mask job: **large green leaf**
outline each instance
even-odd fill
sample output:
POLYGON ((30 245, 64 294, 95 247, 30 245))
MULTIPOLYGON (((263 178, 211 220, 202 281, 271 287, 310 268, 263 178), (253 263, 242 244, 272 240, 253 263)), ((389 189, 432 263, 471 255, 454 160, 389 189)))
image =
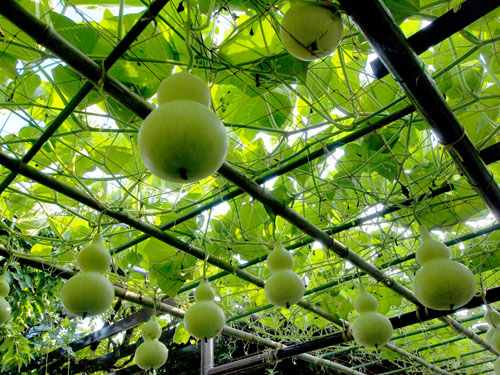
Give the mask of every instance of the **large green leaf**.
POLYGON ((142 252, 147 258, 149 266, 149 279, 168 296, 171 297, 175 296, 180 288, 191 275, 192 269, 196 262, 195 258, 179 251, 159 240, 152 238, 147 243, 142 252))

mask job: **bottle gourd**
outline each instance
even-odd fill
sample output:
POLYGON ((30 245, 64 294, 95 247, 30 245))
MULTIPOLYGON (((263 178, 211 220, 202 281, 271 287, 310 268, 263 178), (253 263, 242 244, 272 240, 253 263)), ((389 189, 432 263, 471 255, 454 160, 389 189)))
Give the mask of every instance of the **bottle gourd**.
POLYGON ((225 316, 220 307, 214 303, 215 293, 213 289, 204 277, 195 291, 195 295, 196 303, 187 310, 184 319, 184 327, 192 336, 198 339, 206 339, 214 337, 222 331, 225 323, 225 316))
POLYGON ((354 306, 359 315, 355 320, 351 328, 351 331, 354 338, 358 343, 365 346, 378 348, 386 344, 392 336, 393 332, 393 328, 389 319, 385 316, 377 312, 378 302, 375 297, 374 297, 367 292, 364 286, 360 284, 359 289, 359 293, 354 302, 354 306))
POLYGON ((170 182, 181 183, 195 182, 207 177, 217 171, 225 160, 228 149, 228 137, 224 126, 216 114, 210 110, 210 94, 208 88, 201 79, 188 72, 180 72, 172 75, 161 84, 158 90, 158 100, 159 106, 146 117, 141 126, 138 136, 138 146, 140 155, 143 162, 153 175, 170 182))
POLYGON ((422 267, 418 270, 413 281, 413 290, 420 303, 429 308, 437 310, 450 310, 458 308, 464 305, 471 300, 475 292, 476 281, 471 271, 465 266, 455 261, 451 260, 451 253, 448 247, 442 243, 431 238, 430 234, 425 226, 420 226, 419 229, 421 235, 422 241, 416 252, 416 260, 422 267))
POLYGON ((97 315, 102 313, 110 307, 114 298, 114 287, 103 274, 109 267, 111 263, 111 257, 103 242, 102 236, 97 233, 89 245, 82 249, 77 258, 77 263, 81 272, 70 278, 64 285, 61 291, 61 300, 63 305, 67 311, 74 315, 84 317, 97 315))
POLYGON ((7 277, 4 273, 0 277, 0 325, 4 324, 10 319, 11 313, 11 309, 10 305, 5 298, 8 294, 10 289, 7 279, 7 277))
POLYGON ((333 53, 340 43, 343 35, 343 23, 341 17, 337 11, 327 7, 303 2, 295 2, 285 14, 281 23, 280 32, 280 39, 287 52, 296 58, 301 60, 310 61, 320 59, 333 53))
POLYGON ((272 275, 265 281, 265 294, 270 303, 274 305, 288 308, 302 299, 305 291, 305 287, 303 281, 296 273, 292 271, 294 262, 292 254, 286 250, 280 242, 276 242, 273 249, 267 259, 267 265, 272 275))
POLYGON ((146 371, 156 369, 164 365, 168 358, 168 349, 163 343, 158 340, 161 335, 161 327, 154 315, 143 326, 142 334, 144 342, 137 347, 134 358, 138 367, 146 371))

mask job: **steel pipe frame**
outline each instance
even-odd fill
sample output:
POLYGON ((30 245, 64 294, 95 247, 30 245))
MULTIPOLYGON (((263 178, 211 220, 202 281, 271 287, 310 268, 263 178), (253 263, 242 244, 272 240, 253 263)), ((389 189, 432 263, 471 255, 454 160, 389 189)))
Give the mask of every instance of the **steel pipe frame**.
POLYGON ((496 218, 500 220, 500 188, 494 179, 492 173, 485 165, 476 149, 468 137, 463 126, 459 123, 434 82, 424 68, 422 63, 409 45, 404 35, 384 6, 379 0, 338 0, 341 6, 358 26, 392 75, 400 85, 422 115, 427 121, 441 143, 446 147, 457 166, 482 198, 496 218))
MULTIPOLYGON (((302 358, 302 350, 310 351, 350 341, 353 337, 347 332, 341 332, 306 342, 286 347, 273 341, 225 326, 223 334, 249 341, 262 345, 271 347, 276 350, 263 355, 269 355, 263 362, 283 359, 294 356, 302 358)), ((476 296, 466 305, 458 309, 446 311, 431 310, 427 309, 410 312, 390 319, 395 329, 434 319, 442 315, 453 313, 465 309, 469 309, 481 306, 484 302, 491 303, 500 301, 500 287, 489 290, 485 297, 476 296)), ((38 258, 15 252, 10 252, 0 245, 0 256, 12 258, 19 263, 45 272, 51 275, 68 279, 78 273, 69 269, 38 258)), ((154 301, 149 298, 114 285, 115 295, 125 300, 150 308, 154 308, 154 301)), ((156 306, 157 311, 167 313, 175 318, 182 319, 184 315, 184 311, 165 303, 156 306)), ((227 364, 208 370, 207 374, 219 373, 220 369, 231 364, 227 364)), ((254 357, 247 357, 244 361, 253 362, 254 357)), ((447 374, 449 373, 440 369, 436 369, 439 373, 447 374)), ((399 348, 389 345, 399 352, 404 352, 399 348)), ((408 354, 412 359, 417 360, 414 355, 408 354)), ((255 357, 264 358, 262 354, 255 357)), ((320 358, 310 356, 306 358, 320 358)), ((226 372, 220 373, 230 373, 228 368, 226 372)))
MULTIPOLYGON (((260 287, 263 287, 263 281, 256 277, 235 267, 224 261, 211 255, 207 258, 202 250, 187 244, 169 235, 152 225, 135 220, 125 213, 107 209, 91 197, 77 189, 65 183, 59 181, 16 159, 0 153, 0 164, 15 172, 40 183, 73 199, 105 214, 119 221, 146 232, 150 234, 155 238, 179 249, 200 259, 205 260, 218 267, 228 270, 231 268, 236 276, 241 278, 260 287)), ((332 315, 303 300, 296 304, 338 325, 342 326, 349 327, 349 323, 341 321, 332 315)), ((323 359, 310 356, 306 354, 299 354, 306 360, 316 363, 322 363, 323 359)), ((338 370, 346 373, 353 374, 349 368, 339 367, 338 370)), ((399 348, 394 347, 393 350, 401 354, 407 353, 399 348)), ((61 271, 62 267, 56 269, 62 275, 69 275, 65 271, 61 271)), ((433 366, 424 361, 419 359, 418 361, 434 368, 433 366)), ((326 364, 329 366, 336 366, 337 364, 326 364)), ((450 375, 441 370, 443 375, 450 375)), ((226 327, 226 331, 230 328, 226 327)))
MULTIPOLYGON (((60 277, 67 280, 78 273, 63 266, 56 265, 42 259, 14 252, 9 252, 0 244, 0 256, 16 259, 18 263, 46 272, 53 276, 60 277)), ((278 349, 284 345, 256 335, 227 326, 226 325, 222 331, 222 334, 268 347, 274 350, 278 349)), ((114 285, 115 296, 136 304, 153 309, 155 308, 155 301, 138 293, 130 291, 124 288, 114 285)), ((318 364, 347 374, 356 375, 365 375, 347 367, 322 358, 304 354, 297 356, 297 357, 306 361, 318 364)), ((186 311, 162 302, 158 303, 156 300, 156 311, 165 313, 177 319, 183 319, 186 311)))
MULTIPOLYGON (((125 103, 133 103, 130 109, 136 112, 139 116, 144 117, 151 111, 152 107, 134 94, 129 92, 126 88, 113 78, 101 72, 99 67, 59 36, 55 31, 32 16, 12 0, 7 0, 8 5, 0 10, 6 16, 15 23, 23 25, 23 29, 30 34, 35 34, 34 38, 44 44, 56 54, 71 65, 92 82, 99 83, 96 79, 96 72, 102 78, 104 89, 120 102, 125 103), (39 38, 40 34, 47 37, 39 38), (26 19, 27 23, 20 22, 26 19)), ((370 264, 330 237, 326 238, 325 234, 294 212, 285 208, 275 199, 269 199, 268 192, 262 189, 262 195, 256 198, 262 202, 282 216, 285 212, 285 218, 309 235, 313 234, 317 238, 330 249, 351 262, 408 299, 418 304, 412 293, 383 274, 370 264)), ((244 186, 246 191, 255 198, 253 182, 226 162, 218 172, 240 187, 244 186)), ((170 244, 195 256, 199 255, 195 249, 174 238, 169 238, 170 244)), ((5 156, 2 160, 10 165, 12 170, 20 170, 26 166, 5 156)), ((105 208, 91 200, 85 198, 86 204, 91 203, 95 209, 101 210, 105 208)), ((471 334, 471 338, 483 345, 489 346, 482 339, 471 334)), ((246 274, 244 279, 250 282, 249 278, 255 280, 251 275, 236 271, 240 277, 246 274)), ((157 228, 153 228, 155 232, 166 241, 169 236, 157 233, 157 228)), ((141 230, 146 229, 151 233, 153 229, 141 224, 141 230)), ((454 325, 453 320, 447 319, 450 325, 454 325)), ((123 219, 125 216, 113 214, 123 219)), ((77 189, 71 189, 73 194, 77 189)), ((215 257, 209 257, 213 262, 215 257)), ((459 330, 463 333, 463 327, 459 330)), ((108 211, 108 216, 112 216, 108 211)), ((217 259, 217 263, 221 264, 217 259)))
MULTIPOLYGON (((285 347, 271 354, 262 353, 244 359, 240 361, 236 361, 223 365, 215 367, 208 372, 209 375, 215 375, 224 374, 230 370, 241 370, 253 366, 258 366, 273 359, 282 359, 292 357, 303 352, 308 352, 347 342, 353 339, 348 332, 340 332, 301 343, 285 347)), ((444 316, 466 309, 476 308, 483 305, 485 302, 492 303, 500 301, 500 287, 488 290, 484 297, 476 296, 468 303, 464 306, 457 309, 445 311, 441 311, 423 308, 419 308, 416 310, 396 317, 390 318, 391 323, 394 329, 402 328, 408 326, 427 321, 444 316)))

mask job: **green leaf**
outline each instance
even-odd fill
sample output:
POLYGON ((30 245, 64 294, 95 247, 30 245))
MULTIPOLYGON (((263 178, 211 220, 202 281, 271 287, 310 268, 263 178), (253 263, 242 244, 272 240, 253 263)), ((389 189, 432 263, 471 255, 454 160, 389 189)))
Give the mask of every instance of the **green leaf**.
MULTIPOLYGON (((82 87, 85 83, 85 80, 83 79, 77 74, 72 70, 66 66, 59 65, 52 70, 53 78, 58 87, 62 92, 65 96, 67 100, 71 100, 77 93, 82 87)), ((100 102, 103 98, 100 94, 93 90, 91 91, 79 105, 80 108, 84 108, 100 102)))
POLYGON ((186 344, 189 340, 191 336, 184 327, 184 323, 180 323, 176 328, 175 333, 173 337, 173 342, 176 344, 186 344))
POLYGON ((391 12, 394 18, 399 22, 404 20, 408 16, 420 11, 420 0, 383 0, 391 12))
POLYGON ((180 288, 191 275, 192 271, 192 267, 196 264, 196 260, 191 256, 178 251, 172 247, 156 239, 152 238, 148 241, 142 252, 147 258, 149 266, 150 275, 149 275, 151 282, 155 283, 167 296, 171 297, 175 296, 180 288))
POLYGON ((50 19, 55 30, 65 39, 74 46, 85 54, 89 55, 92 51, 96 42, 101 38, 95 27, 87 23, 77 23, 67 17, 55 12, 50 12, 50 19))

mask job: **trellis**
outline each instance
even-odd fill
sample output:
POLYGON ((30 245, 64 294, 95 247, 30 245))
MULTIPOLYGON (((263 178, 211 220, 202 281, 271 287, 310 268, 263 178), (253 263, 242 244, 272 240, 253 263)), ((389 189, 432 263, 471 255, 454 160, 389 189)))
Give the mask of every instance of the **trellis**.
MULTIPOLYGON (((230 273, 262 289, 264 281, 243 269, 265 260, 265 255, 237 267, 197 247, 182 241, 164 231, 198 215, 202 212, 244 193, 261 202, 276 215, 280 216, 307 235, 309 239, 288 247, 295 248, 316 241, 374 278, 417 306, 411 318, 399 317, 391 320, 396 328, 437 317, 484 348, 498 354, 481 337, 448 316, 452 311, 443 314, 424 310, 410 291, 331 236, 335 234, 426 199, 451 191, 454 187, 449 184, 433 189, 431 193, 408 199, 374 214, 366 216, 327 230, 318 227, 274 196, 260 185, 272 178, 283 175, 320 157, 326 156, 335 149, 375 131, 414 112, 415 108, 410 106, 350 134, 283 167, 278 166, 269 173, 254 180, 226 161, 218 173, 238 188, 159 227, 134 218, 118 210, 111 209, 81 190, 38 171, 27 164, 94 87, 98 87, 143 119, 154 108, 106 72, 143 30, 157 16, 168 1, 155 1, 149 7, 147 12, 100 66, 72 46, 53 29, 29 13, 13 0, 7 0, 0 12, 7 18, 83 76, 88 81, 20 160, 0 153, 0 164, 12 171, 0 185, 0 192, 4 191, 18 174, 36 181, 120 222, 145 233, 113 250, 118 253, 150 237, 155 238, 210 264, 224 271, 209 278, 214 280, 230 273)), ((357 23, 386 65, 424 116, 460 168, 497 218, 500 214, 500 188, 486 164, 498 161, 498 144, 479 152, 469 139, 396 25, 378 1, 341 1, 340 5, 357 23)), ((225 373, 283 358, 294 356, 348 373, 359 374, 356 370, 303 353, 350 340, 346 322, 308 302, 302 301, 297 305, 332 322, 341 328, 341 332, 316 340, 286 347, 272 341, 226 326, 223 333, 279 350, 274 353, 249 358, 220 367, 210 368, 210 343, 203 346, 204 373, 210 374, 225 373)), ((462 27, 500 6, 500 1, 468 0, 456 17, 470 16, 462 27), (469 13, 469 9, 480 9, 479 14, 469 13)), ((72 275, 72 271, 43 261, 15 254, 20 262, 65 277, 72 275)), ((115 295, 144 306, 153 307, 152 300, 115 286, 115 295)), ((412 359, 436 372, 444 374, 450 373, 389 343, 388 348, 412 359)), ((183 311, 163 303, 159 310, 181 318, 183 311)), ((498 291, 494 289, 484 296, 488 302, 498 302, 498 291)), ((476 297, 465 307, 472 308, 484 304, 483 298, 476 297)), ((307 292, 312 293, 325 289, 341 281, 335 281, 307 292)), ((392 261, 386 267, 412 259, 412 255, 392 261)), ((496 225, 477 233, 481 235, 499 229, 496 225)), ((451 22, 449 13, 434 22, 451 22)), ((196 286, 195 282, 183 287, 180 291, 186 291, 196 286)), ((345 277, 343 281, 352 280, 356 275, 345 277)))

